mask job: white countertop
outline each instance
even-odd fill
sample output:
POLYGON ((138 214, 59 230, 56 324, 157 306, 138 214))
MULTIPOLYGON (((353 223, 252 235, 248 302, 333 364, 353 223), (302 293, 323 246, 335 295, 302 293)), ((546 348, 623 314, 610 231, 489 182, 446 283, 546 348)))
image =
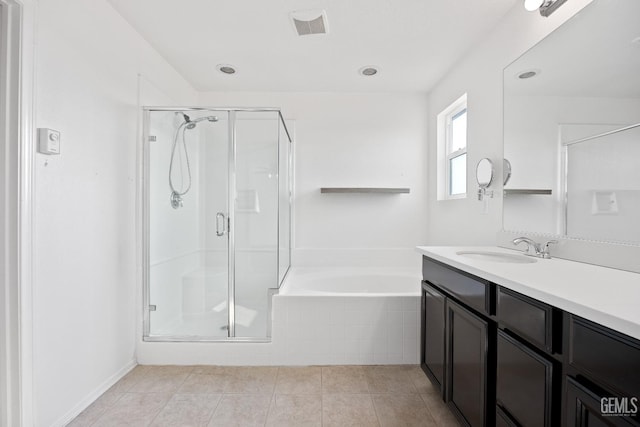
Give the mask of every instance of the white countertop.
POLYGON ((538 262, 527 264, 517 264, 475 259, 456 254, 460 251, 487 251, 511 254, 521 254, 521 252, 497 247, 468 247, 420 246, 416 248, 421 254, 533 298, 633 337, 640 340, 640 274, 577 262, 560 259, 543 259, 535 258, 538 262))

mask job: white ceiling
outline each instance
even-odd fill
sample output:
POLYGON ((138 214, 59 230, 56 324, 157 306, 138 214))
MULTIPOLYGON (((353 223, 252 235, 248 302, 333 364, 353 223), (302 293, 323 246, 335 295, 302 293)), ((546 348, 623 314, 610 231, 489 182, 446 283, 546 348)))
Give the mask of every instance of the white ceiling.
POLYGON ((219 0, 109 0, 117 11, 199 91, 427 91, 485 34, 520 0, 219 0), (322 8, 327 12, 329 35, 297 36, 289 19, 290 11, 322 8), (377 65, 380 70, 378 75, 366 79, 357 72, 364 65, 377 65), (234 75, 224 75, 216 70, 216 64, 233 64, 239 71, 234 75))

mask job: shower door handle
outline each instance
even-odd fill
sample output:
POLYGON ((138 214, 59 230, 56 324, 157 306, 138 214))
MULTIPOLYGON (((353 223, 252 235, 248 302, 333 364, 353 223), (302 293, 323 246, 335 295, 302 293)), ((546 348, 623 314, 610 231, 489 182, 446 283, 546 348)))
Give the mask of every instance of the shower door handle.
POLYGON ((216 235, 219 236, 223 236, 226 232, 226 222, 224 213, 220 212, 219 211, 216 215, 216 235))

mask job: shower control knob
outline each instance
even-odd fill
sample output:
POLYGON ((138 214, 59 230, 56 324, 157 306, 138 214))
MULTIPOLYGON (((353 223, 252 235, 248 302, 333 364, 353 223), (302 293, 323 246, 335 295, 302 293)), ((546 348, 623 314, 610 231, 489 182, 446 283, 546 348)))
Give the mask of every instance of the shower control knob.
POLYGON ((170 198, 170 203, 172 207, 172 208, 177 209, 183 207, 183 200, 181 195, 176 192, 172 192, 170 198))

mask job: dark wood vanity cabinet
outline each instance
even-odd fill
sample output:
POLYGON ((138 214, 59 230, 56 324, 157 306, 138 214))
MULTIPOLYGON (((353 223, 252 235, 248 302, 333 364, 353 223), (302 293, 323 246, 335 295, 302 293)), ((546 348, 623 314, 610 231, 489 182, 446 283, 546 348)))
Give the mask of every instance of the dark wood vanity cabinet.
POLYGON ((492 285, 488 282, 450 268, 425 257, 423 265, 422 304, 421 362, 423 369, 435 386, 439 388, 445 401, 455 414, 462 425, 475 426, 492 426, 496 421, 492 408, 494 404, 495 353, 490 344, 495 338, 496 325, 489 318, 489 314, 492 310, 492 285))
POLYGON ((542 351, 551 354, 557 351, 558 344, 555 330, 561 332, 561 318, 558 318, 557 310, 550 306, 523 295, 502 287, 498 287, 497 293, 496 316, 501 328, 509 331, 525 340, 542 351))
POLYGON ((496 382, 496 411, 516 426, 542 426, 551 427, 559 424, 559 406, 557 402, 561 394, 561 363, 552 356, 557 346, 558 330, 561 324, 561 319, 553 307, 502 287, 497 287, 496 319, 498 323, 496 382))
POLYGON ((640 341, 619 333, 595 323, 565 312, 564 351, 566 355, 565 405, 564 418, 567 426, 640 426, 640 341))
POLYGON ((640 426, 640 341, 511 290, 494 284, 424 256, 423 260, 421 358, 423 370, 442 394, 443 398, 461 424, 470 426, 549 427, 640 426))
POLYGON ((552 398, 554 394, 554 376, 555 372, 553 360, 548 358, 534 350, 524 343, 502 330, 498 330, 497 339, 496 397, 497 412, 501 412, 503 418, 518 426, 552 426, 557 425, 552 398))
POLYGON ((490 329, 489 321, 484 319, 450 299, 446 301, 446 373, 445 400, 461 422, 470 426, 487 426, 492 425, 492 418, 489 410, 492 393, 490 380, 492 372, 492 367, 489 343, 490 329))
POLYGON ((568 427, 626 427, 639 426, 629 417, 604 416, 602 412, 602 399, 609 397, 594 391, 587 386, 583 385, 573 378, 567 375, 565 384, 566 392, 565 419, 565 425, 568 427))
POLYGON ((442 394, 444 390, 445 334, 445 308, 446 296, 427 282, 422 282, 422 315, 421 354, 422 368, 442 394), (428 328, 424 326, 428 324, 428 328))

